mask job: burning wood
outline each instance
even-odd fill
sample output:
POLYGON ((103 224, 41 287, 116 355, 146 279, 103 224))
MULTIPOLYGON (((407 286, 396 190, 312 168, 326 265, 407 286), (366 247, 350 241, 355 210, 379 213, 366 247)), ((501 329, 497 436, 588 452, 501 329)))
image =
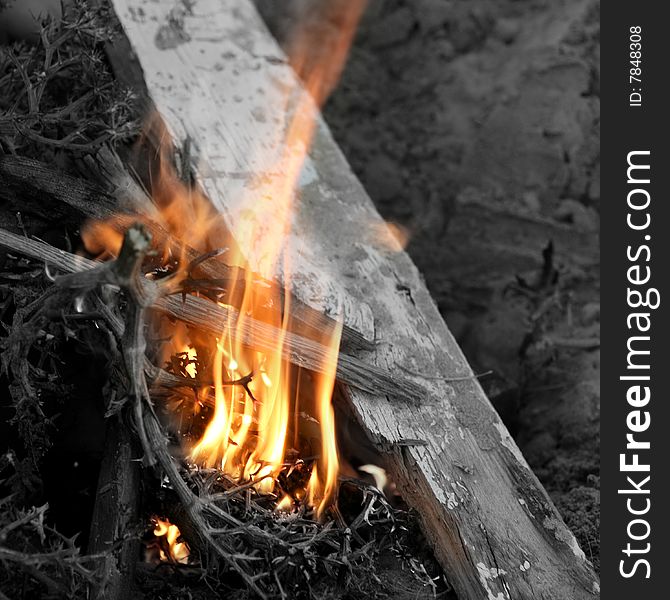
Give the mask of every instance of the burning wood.
MULTIPOLYGON (((240 589, 262 598, 328 593, 330 585, 361 598, 379 590, 398 591, 384 579, 405 569, 408 597, 435 595, 441 577, 428 558, 408 554, 408 539, 417 535, 407 512, 391 504, 382 491, 394 485, 420 514, 425 534, 462 599, 515 593, 519 598, 554 596, 559 582, 573 598, 592 594, 593 573, 473 378, 411 263, 400 250, 405 232, 390 229, 379 220, 320 120, 318 108, 339 73, 362 8, 360 1, 340 17, 340 36, 328 53, 335 61, 315 70, 305 45, 292 60, 306 87, 286 67, 249 4, 207 0, 168 9, 166 2, 113 1, 142 67, 149 95, 157 110, 139 147, 152 150, 148 165, 138 164, 137 199, 119 211, 108 194, 93 210, 87 204, 98 188, 73 184, 66 192, 43 175, 30 183, 90 217, 82 233, 91 260, 0 229, 0 245, 47 263, 46 274, 55 284, 18 311, 9 339, 8 371, 26 388, 30 354, 55 323, 66 325, 68 336, 93 326, 108 335, 111 394, 106 408, 109 424, 89 547, 100 556, 106 574, 96 589, 100 597, 123 599, 136 568, 147 578, 167 567, 185 577, 205 578, 221 594, 240 589), (251 36, 238 42, 245 56, 231 59, 246 74, 240 92, 267 88, 270 105, 262 118, 243 102, 238 110, 241 124, 228 116, 217 95, 194 80, 194 57, 218 74, 220 31, 251 36), (339 454, 333 396, 346 403, 385 457, 384 468, 366 463, 358 470, 375 478, 375 487, 344 475, 354 470, 339 454), (148 563, 138 567, 137 534, 154 514, 148 563), (182 88, 200 103, 193 120, 183 120, 182 88), (178 145, 198 144, 198 157, 184 151, 177 170, 169 130, 178 145), (185 36, 184 23, 211 35, 185 36), (533 578, 517 571, 532 558, 533 578), (151 492, 148 498, 138 498, 139 479, 151 492)), ((41 166, 35 162, 0 156, 0 172, 11 194, 41 166)))
MULTIPOLYGON (((228 350, 218 337, 208 365, 179 338, 169 342, 167 355, 180 354, 184 361, 181 379, 176 378, 176 386, 188 387, 187 376, 194 377, 200 399, 213 395, 214 412, 199 440, 192 440, 191 460, 216 469, 218 490, 197 495, 191 484, 200 480, 199 489, 211 487, 196 471, 184 476, 167 450, 167 441, 152 406, 146 376, 155 374, 145 357, 147 309, 158 301, 159 295, 176 291, 172 275, 155 281, 147 279, 143 265, 150 248, 150 237, 141 225, 129 228, 116 260, 96 264, 39 242, 31 241, 0 230, 0 244, 41 259, 72 274, 56 278, 56 294, 46 294, 40 314, 53 314, 54 308, 70 304, 80 311, 84 305, 99 307, 94 318, 101 325, 108 327, 121 344, 123 370, 119 374, 128 395, 108 408, 113 414, 126 409, 132 414, 147 464, 158 464, 187 513, 183 518, 192 539, 197 540, 200 554, 214 552, 260 596, 266 594, 257 579, 262 573, 251 573, 240 553, 264 539, 265 546, 275 537, 253 532, 239 551, 235 551, 227 540, 229 527, 246 529, 245 521, 230 517, 227 508, 216 503, 221 500, 232 501, 245 490, 254 493, 260 514, 304 512, 313 506, 315 518, 321 518, 331 505, 337 489, 338 463, 333 412, 330 404, 336 370, 339 339, 336 334, 324 356, 329 356, 330 377, 309 375, 305 370, 294 371, 279 353, 277 370, 270 368, 262 352, 248 343, 240 345, 234 336, 228 337, 228 350), (307 445, 306 460, 296 460, 300 453, 296 449, 288 453, 289 433, 293 448, 301 447, 300 421, 306 409, 315 416, 309 418, 319 429, 317 446, 307 445), (124 291, 123 311, 118 299, 110 305, 102 300, 102 288, 112 285, 124 291), (294 377, 284 390, 291 398, 273 392, 273 377, 294 377), (277 436, 272 444, 267 444, 262 433, 274 430, 277 436), (241 374, 248 371, 259 375, 247 378, 241 374), (273 421, 276 412, 282 417, 273 421), (220 480, 221 472, 229 477, 220 480)), ((111 532, 103 534, 101 528, 109 529, 101 507, 94 534, 102 551, 111 543, 111 532)), ((120 500, 133 490, 125 482, 127 470, 117 479, 113 478, 103 486, 120 485, 116 499, 120 500)), ((183 562, 183 546, 166 555, 176 562, 183 562)), ((354 563, 368 556, 355 550, 346 560, 354 563)), ((112 575, 110 580, 119 582, 112 595, 123 589, 122 574, 112 575)), ((117 567, 122 573, 128 556, 123 554, 117 567)), ((171 380, 167 372, 156 377, 153 382, 171 380)), ((110 442, 111 458, 122 446, 110 442)), ((290 339, 287 331, 275 339, 290 339)), ((248 511, 250 499, 247 495, 243 501, 248 511)), ((232 330, 236 321, 229 321, 228 330, 232 330)), ((176 530, 167 528, 173 539, 176 530)), ((108 508, 115 515, 119 509, 108 508)))
MULTIPOLYGON (((344 391, 367 433, 385 450, 386 468, 405 499, 421 511, 424 531, 459 595, 468 598, 513 594, 520 598, 567 594, 575 598, 590 597, 598 587, 593 572, 476 382, 411 262, 402 254, 389 254, 387 244, 380 248, 370 243, 370 223, 379 219, 324 126, 318 123, 306 180, 299 187, 298 221, 304 224, 320 219, 306 251, 293 255, 294 292, 304 300, 311 298, 316 288, 325 299, 336 289, 323 275, 331 271, 347 287, 345 321, 356 313, 355 303, 369 303, 374 316, 370 317, 377 341, 373 362, 395 369, 400 365, 422 376, 423 400, 419 407, 390 403, 381 395, 370 395, 351 386, 344 391), (483 580, 473 566, 480 564, 506 571, 506 577, 483 580), (526 559, 533 565, 534 578, 528 578, 517 569, 526 559), (420 446, 403 445, 405 439, 423 440, 420 446)), ((285 149, 282 132, 272 131, 276 119, 289 125, 302 96, 293 73, 281 62, 264 59, 282 54, 267 34, 249 2, 235 2, 235 9, 222 14, 216 25, 206 16, 213 13, 203 3, 182 18, 183 28, 199 33, 173 49, 156 49, 151 40, 151 18, 163 23, 159 6, 142 3, 146 21, 134 19, 135 0, 113 0, 139 64, 144 88, 178 142, 197 139, 199 154, 193 165, 199 183, 234 231, 245 223, 235 204, 250 182, 258 182, 252 190, 262 198, 293 169, 276 170, 285 149), (174 90, 189 90, 190 97, 198 97, 209 109, 193 112, 174 90), (246 31, 243 40, 233 36, 210 44, 206 33, 212 31, 246 31), (223 50, 235 55, 235 73, 215 67, 223 50), (262 100, 225 104, 232 94, 246 100, 258 87, 267 91, 262 100), (227 131, 237 153, 226 153, 215 131, 227 131), (192 77, 197 65, 206 69, 207 79, 192 77), (259 101, 265 118, 260 121, 255 118, 259 101), (256 148, 253 140, 263 140, 264 146, 256 148), (293 104, 285 101, 293 93, 293 104)), ((258 203, 252 215, 262 220, 273 204, 258 203)), ((309 112, 318 120, 318 111, 312 107, 309 112)), ((118 63, 128 72, 125 58, 118 63)))
MULTIPOLYGON (((154 308, 171 318, 179 320, 193 327, 203 329, 218 336, 225 327, 240 335, 244 345, 251 344, 251 340, 261 348, 273 348, 281 335, 280 331, 270 325, 251 318, 244 320, 244 326, 237 330, 237 310, 227 305, 220 305, 196 296, 176 297, 161 297, 155 289, 155 283, 150 280, 141 282, 149 296, 155 297, 154 308)), ((337 367, 337 376, 342 382, 369 392, 380 392, 395 398, 402 398, 419 401, 423 395, 423 388, 405 377, 401 378, 350 355, 340 352, 337 367)), ((68 273, 82 272, 97 267, 95 262, 58 249, 39 241, 28 239, 0 229, 0 245, 43 261, 48 265, 68 273)), ((288 332, 284 336, 284 359, 298 366, 318 370, 328 349, 310 339, 288 332)), ((168 376, 155 370, 149 363, 147 367, 153 378, 160 377, 163 385, 192 387, 195 382, 168 376)))
MULTIPOLYGON (((307 462, 284 462, 284 446, 275 464, 265 457, 258 458, 260 437, 257 432, 252 445, 222 441, 218 430, 212 438, 218 446, 213 454, 207 454, 205 460, 218 467, 213 471, 182 470, 169 452, 167 438, 150 398, 144 369, 146 311, 153 298, 143 287, 142 262, 150 247, 148 234, 139 226, 128 230, 117 259, 88 270, 66 276, 39 302, 37 316, 48 314, 56 306, 72 306, 86 289, 89 303, 103 286, 118 285, 125 293, 124 310, 118 301, 97 317, 101 326, 109 327, 120 343, 122 369, 117 373, 128 395, 108 408, 111 413, 128 412, 138 435, 146 464, 157 465, 178 500, 181 523, 187 530, 201 557, 211 555, 225 564, 260 597, 265 597, 274 585, 282 586, 281 580, 265 571, 268 562, 261 562, 247 554, 250 550, 264 548, 269 556, 285 555, 290 564, 296 551, 308 551, 316 540, 329 540, 331 526, 319 524, 318 520, 305 519, 311 506, 317 518, 331 505, 337 479, 337 458, 330 395, 332 390, 316 383, 317 399, 325 401, 317 413, 321 420, 320 456, 307 462), (289 520, 291 534, 287 537, 273 515, 276 508, 301 516, 289 520), (234 462, 231 458, 230 445, 245 453, 246 461, 234 462), (274 532, 254 524, 261 516, 273 524, 274 532), (240 518, 249 510, 257 511, 257 518, 249 522, 240 518), (277 483, 282 489, 281 498, 290 497, 280 502, 280 495, 271 493, 277 483)), ((350 538, 346 531, 333 530, 337 546, 343 543, 342 558, 349 565, 362 564, 371 558, 361 537, 359 550, 350 538)), ((176 546, 176 528, 165 530, 173 545, 171 557, 177 562, 183 562, 185 547, 176 546)), ((255 408, 256 396, 267 401, 264 390, 254 388, 255 394, 244 401, 254 419, 260 420, 255 408)), ((227 401, 222 380, 215 374, 217 401, 227 401)), ((209 440, 207 431, 193 452, 196 459, 209 440)), ((238 370, 228 358, 224 367, 219 353, 215 358, 221 365, 220 369, 238 370)), ((120 500, 130 489, 122 482, 122 491, 117 496, 120 500)), ((109 448, 128 448, 127 444, 116 444, 109 448)), ((212 422, 217 427, 217 404, 212 422)), ((247 433, 249 429, 242 420, 239 426, 247 433)), ((109 464, 123 468, 123 464, 113 460, 109 464)), ((261 377, 259 384, 269 387, 268 382, 261 377)), ((240 434, 230 427, 228 435, 240 434)), ((371 504, 366 510, 366 521, 372 508, 371 504)), ((103 537, 99 547, 110 541, 103 537)), ((111 581, 120 581, 120 576, 112 576, 111 581)), ((109 485, 115 485, 121 480, 112 480, 109 485)), ((226 417, 232 412, 228 407, 226 417)))

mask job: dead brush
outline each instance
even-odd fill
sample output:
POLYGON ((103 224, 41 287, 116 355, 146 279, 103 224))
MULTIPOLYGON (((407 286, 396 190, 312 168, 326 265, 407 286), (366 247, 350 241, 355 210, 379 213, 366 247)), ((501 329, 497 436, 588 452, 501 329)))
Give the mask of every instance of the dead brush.
POLYGON ((105 6, 93 7, 81 0, 77 0, 67 11, 60 23, 48 18, 42 25, 38 41, 34 44, 15 42, 7 47, 0 47, 0 124, 0 140, 6 152, 44 158, 59 150, 80 155, 93 153, 103 145, 129 139, 137 133, 138 127, 134 118, 135 96, 115 81, 102 51, 102 45, 113 38, 115 31, 110 27, 105 6))
MULTIPOLYGON (((17 508, 13 494, 0 498, 0 599, 42 597, 45 592, 52 598, 87 598, 91 589, 100 580, 101 573, 98 567, 98 556, 82 555, 74 539, 66 537, 48 525, 46 517, 47 505, 25 509, 17 508)), ((0 460, 0 475, 7 475, 11 469, 12 455, 4 455, 0 460)), ((0 478, 0 485, 8 481, 0 478)))
MULTIPOLYGON (((22 392, 15 400, 19 405, 27 398, 40 403, 30 384, 37 373, 28 358, 35 345, 42 352, 45 337, 58 335, 83 337, 92 324, 107 335, 110 345, 112 394, 108 404, 108 417, 121 413, 126 418, 116 421, 116 427, 128 426, 141 449, 145 466, 153 471, 156 488, 162 490, 163 509, 185 534, 198 567, 205 569, 207 576, 227 572, 225 580, 262 598, 320 598, 336 592, 341 597, 362 592, 368 597, 388 597, 390 590, 379 575, 385 571, 379 557, 395 557, 391 569, 404 569, 416 586, 410 593, 435 594, 436 586, 419 560, 406 554, 409 519, 407 513, 391 507, 379 490, 352 478, 340 482, 347 490, 347 510, 341 510, 342 502, 332 504, 325 522, 317 520, 304 505, 295 504, 289 514, 276 511, 277 495, 257 493, 253 488, 257 482, 235 482, 217 470, 198 469, 171 455, 169 434, 159 418, 160 408, 155 394, 165 382, 172 393, 191 394, 192 381, 149 366, 146 356, 149 308, 159 295, 174 293, 169 280, 146 282, 140 265, 150 248, 151 237, 140 224, 127 230, 118 259, 105 263, 94 263, 38 242, 31 242, 3 233, 17 247, 25 244, 29 254, 71 271, 78 263, 84 270, 60 276, 35 299, 17 312, 3 344, 3 357, 9 377, 20 382, 22 392), (87 307, 72 319, 67 316, 75 306, 87 307)), ((287 465, 277 480, 288 489, 291 465, 287 465)), ((244 381, 230 381, 230 385, 244 386, 244 381)))

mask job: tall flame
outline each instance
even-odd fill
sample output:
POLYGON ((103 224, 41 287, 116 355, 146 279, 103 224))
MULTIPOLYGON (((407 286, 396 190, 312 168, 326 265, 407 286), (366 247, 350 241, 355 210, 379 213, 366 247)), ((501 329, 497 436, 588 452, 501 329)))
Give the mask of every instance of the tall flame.
MULTIPOLYGON (((286 289, 282 299, 278 293, 269 298, 266 290, 259 291, 250 272, 246 272, 237 328, 243 328, 245 319, 251 316, 270 322, 282 332, 274 353, 251 352, 236 341, 243 337, 223 334, 218 341, 214 365, 215 413, 202 438, 192 451, 193 458, 211 466, 215 465, 234 476, 259 479, 258 489, 271 492, 275 481, 270 475, 278 473, 284 463, 290 416, 299 412, 299 385, 296 376, 281 358, 286 331, 291 331, 290 304, 290 266, 287 248, 295 193, 301 171, 317 125, 318 107, 323 104, 340 75, 357 25, 366 3, 360 0, 340 5, 338 19, 329 14, 326 19, 336 24, 326 42, 314 39, 308 27, 293 40, 290 61, 304 84, 288 92, 285 98, 285 113, 291 114, 278 163, 273 171, 284 174, 272 191, 273 213, 261 223, 262 215, 257 212, 254 219, 238 219, 239 226, 234 233, 240 251, 256 249, 256 271, 268 280, 277 273, 280 260, 286 289), (235 379, 248 373, 260 374, 249 384, 254 398, 240 394, 238 388, 222 386, 224 378, 235 379), (316 44, 323 44, 328 51, 313 59, 316 44), (268 303, 275 306, 284 304, 281 313, 266 310, 268 303), (250 450, 249 439, 256 436, 250 450), (262 247, 259 252, 257 245, 262 238, 262 247), (257 432, 252 434, 252 422, 257 432)), ((331 404, 342 327, 336 327, 325 333, 321 341, 328 349, 321 374, 315 374, 314 399, 321 436, 320 456, 313 468, 306 493, 320 516, 334 494, 339 466, 333 410, 331 404)), ((243 257, 227 257, 234 263, 243 264, 243 257)), ((246 202, 242 201, 238 210, 246 211, 246 202)))
MULTIPOLYGON (((222 260, 233 268, 226 297, 234 305, 230 319, 216 340, 211 340, 197 366, 211 375, 214 411, 199 440, 192 446, 191 457, 195 463, 220 469, 234 478, 255 481, 257 490, 270 493, 276 487, 276 477, 285 465, 287 452, 300 438, 300 415, 307 412, 319 422, 320 440, 305 495, 320 516, 335 494, 339 465, 332 400, 341 332, 340 324, 322 333, 321 343, 328 349, 319 373, 312 374, 308 383, 300 370, 283 361, 285 337, 293 329, 291 317, 291 271, 289 243, 297 184, 318 122, 318 111, 340 76, 365 1, 344 2, 337 0, 338 12, 325 15, 330 35, 316 39, 312 28, 307 28, 292 41, 290 61, 302 81, 286 92, 281 109, 289 117, 278 158, 271 171, 283 175, 272 183, 271 194, 272 211, 253 211, 254 218, 240 218, 260 201, 252 191, 233 206, 235 229, 230 236, 207 199, 198 191, 186 187, 170 166, 169 145, 160 144, 159 161, 151 180, 152 198, 158 210, 152 218, 185 248, 189 246, 203 252, 224 246, 229 248, 222 260), (250 318, 268 323, 281 332, 272 352, 257 350, 249 336, 241 336, 250 318), (280 272, 283 276, 284 287, 259 285, 259 276, 270 281, 280 272), (247 388, 229 383, 245 379, 247 388), (250 256, 254 256, 253 269, 246 268, 250 256)), ((119 215, 114 223, 93 223, 83 232, 88 249, 114 255, 120 246, 119 215)), ((184 340, 184 331, 177 329, 169 353, 183 353, 189 360, 185 373, 194 378, 196 353, 203 349, 202 339, 193 345, 184 340)), ((186 277, 184 254, 167 243, 162 249, 162 261, 180 265, 177 277, 186 277)), ((260 182, 250 190, 267 189, 267 181, 260 182)), ((290 498, 280 504, 290 506, 290 498)), ((155 122, 149 130, 157 131, 155 122)))

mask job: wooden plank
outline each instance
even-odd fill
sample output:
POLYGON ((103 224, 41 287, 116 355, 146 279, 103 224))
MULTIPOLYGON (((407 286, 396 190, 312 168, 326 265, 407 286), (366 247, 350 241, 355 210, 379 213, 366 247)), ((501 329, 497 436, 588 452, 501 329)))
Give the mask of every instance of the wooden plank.
MULTIPOLYGON (((294 293, 303 301, 326 312, 339 311, 350 326, 373 334, 379 342, 372 359, 380 367, 412 376, 427 388, 426 399, 420 406, 350 389, 349 394, 354 413, 385 455, 386 466, 407 501, 419 510, 424 530, 460 599, 592 598, 600 592, 596 575, 475 380, 448 381, 473 374, 440 316, 414 265, 404 252, 378 244, 371 233, 383 223, 337 147, 323 121, 319 117, 315 140, 300 178, 298 212, 293 237, 294 293), (424 439, 425 446, 402 446, 403 439, 424 439)), ((284 126, 294 104, 286 98, 301 91, 292 71, 248 0, 204 0, 187 4, 150 0, 113 0, 113 5, 142 70, 147 92, 178 143, 190 136, 196 146, 197 160, 194 164, 200 183, 233 230, 249 213, 240 214, 238 202, 251 196, 259 199, 249 212, 264 215, 273 210, 272 190, 286 174, 276 170, 284 126)))
POLYGON ((139 527, 140 487, 140 464, 138 459, 142 454, 135 449, 136 445, 126 423, 118 415, 108 419, 104 454, 100 472, 93 515, 92 517, 88 550, 92 554, 104 554, 104 574, 100 586, 96 591, 96 597, 105 600, 124 600, 134 595, 134 574, 140 551, 140 541, 137 536, 132 534, 139 527))

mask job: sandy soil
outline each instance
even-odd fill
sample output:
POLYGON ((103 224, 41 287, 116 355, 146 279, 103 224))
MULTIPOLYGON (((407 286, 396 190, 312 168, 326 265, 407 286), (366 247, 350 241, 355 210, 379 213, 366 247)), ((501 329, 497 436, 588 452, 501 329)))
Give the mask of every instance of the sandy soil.
MULTIPOLYGON (((340 84, 323 111, 332 131, 384 218, 406 227, 412 235, 408 250, 422 272, 437 303, 476 371, 494 370, 481 382, 595 567, 599 562, 599 67, 599 3, 592 0, 371 0, 340 84)), ((334 26, 314 16, 315 1, 295 0, 288 5, 257 0, 263 14, 279 40, 287 40, 297 15, 311 14, 309 27, 317 30, 334 26)))

